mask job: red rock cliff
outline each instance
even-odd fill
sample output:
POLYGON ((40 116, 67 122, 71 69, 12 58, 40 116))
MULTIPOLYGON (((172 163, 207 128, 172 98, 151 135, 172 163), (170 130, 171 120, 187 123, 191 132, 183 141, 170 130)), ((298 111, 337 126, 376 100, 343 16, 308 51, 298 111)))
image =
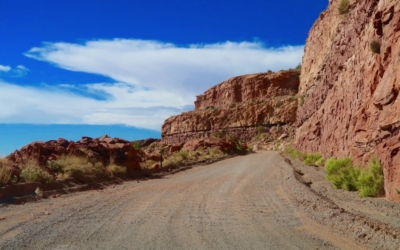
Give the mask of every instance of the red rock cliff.
POLYGON ((227 80, 209 89, 202 95, 197 96, 195 103, 195 108, 196 110, 204 108, 208 106, 215 106, 219 107, 223 106, 227 106, 233 103, 256 101, 258 100, 262 101, 279 96, 293 95, 297 93, 299 84, 299 73, 296 69, 292 71, 283 71, 269 74, 267 73, 253 74, 234 77, 227 80))
POLYGON ((352 155, 356 163, 366 163, 372 155, 377 155, 380 159, 384 168, 386 194, 389 199, 400 201, 396 188, 400 191, 400 101, 398 94, 400 87, 400 2, 396 0, 365 0, 361 1, 351 0, 347 14, 339 14, 338 9, 341 0, 331 0, 329 5, 312 27, 307 40, 302 65, 301 80, 299 94, 305 102, 298 107, 296 141, 297 146, 306 151, 323 153, 323 155, 340 157, 352 155))
POLYGON ((198 96, 195 102, 196 109, 192 111, 168 118, 164 123, 162 127, 162 133, 163 141, 170 143, 182 143, 195 138, 207 137, 214 132, 221 131, 228 135, 234 135, 241 139, 248 140, 255 136, 257 127, 261 125, 265 127, 263 132, 268 132, 272 127, 277 125, 281 126, 281 133, 286 132, 287 126, 284 124, 292 124, 296 121, 297 100, 296 96, 299 84, 299 70, 291 70, 274 73, 265 73, 240 76, 232 78, 215 86, 208 90, 202 95, 198 96))

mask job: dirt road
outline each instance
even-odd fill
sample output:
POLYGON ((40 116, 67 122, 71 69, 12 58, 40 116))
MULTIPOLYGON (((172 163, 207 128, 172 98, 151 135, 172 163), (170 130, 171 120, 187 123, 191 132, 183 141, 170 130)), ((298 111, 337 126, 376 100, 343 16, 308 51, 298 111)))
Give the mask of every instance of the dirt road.
POLYGON ((33 203, 0 207, 0 217, 6 217, 0 223, 0 249, 319 249, 358 249, 358 245, 337 237, 299 213, 284 188, 285 173, 291 171, 290 167, 277 152, 259 152, 254 154, 229 159, 206 166, 200 166, 159 179, 138 182, 132 181, 98 191, 90 191, 62 196, 56 199, 50 198, 33 203))

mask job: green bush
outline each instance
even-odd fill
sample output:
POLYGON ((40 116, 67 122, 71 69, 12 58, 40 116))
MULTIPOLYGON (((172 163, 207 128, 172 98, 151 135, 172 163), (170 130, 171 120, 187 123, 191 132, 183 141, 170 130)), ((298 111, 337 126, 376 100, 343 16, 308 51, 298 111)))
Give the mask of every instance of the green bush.
POLYGON ((341 0, 341 2, 339 4, 338 10, 339 14, 347 14, 349 11, 349 0, 341 0))
POLYGON ((384 180, 382 168, 377 158, 373 157, 369 163, 367 170, 362 170, 358 167, 353 167, 352 160, 350 157, 337 159, 331 158, 326 162, 325 168, 327 175, 327 179, 333 184, 335 188, 348 190, 349 191, 359 191, 359 197, 371 197, 383 194, 384 190, 383 188, 384 180))
POLYGON ((362 197, 371 197, 383 194, 384 192, 384 180, 382 168, 377 158, 373 157, 369 163, 368 168, 367 170, 361 172, 358 178, 358 182, 359 196, 362 197))
POLYGON ((306 165, 310 165, 314 164, 319 165, 315 163, 320 160, 321 158, 322 160, 322 155, 319 153, 313 153, 311 154, 305 154, 304 164, 306 165))
POLYGON ((358 168, 354 168, 353 166, 351 157, 347 157, 345 158, 341 158, 337 159, 331 158, 326 162, 325 167, 327 176, 326 177, 334 186, 335 188, 340 189, 344 189, 348 191, 357 191, 357 181, 360 171, 358 168))
POLYGON ((21 176, 27 183, 40 182, 44 184, 48 184, 50 183, 54 180, 52 176, 45 171, 39 168, 40 167, 35 167, 29 166, 31 167, 26 168, 22 171, 21 176))
POLYGON ((380 44, 377 40, 373 40, 370 44, 370 47, 371 51, 377 54, 380 54, 380 49, 381 45, 380 44))

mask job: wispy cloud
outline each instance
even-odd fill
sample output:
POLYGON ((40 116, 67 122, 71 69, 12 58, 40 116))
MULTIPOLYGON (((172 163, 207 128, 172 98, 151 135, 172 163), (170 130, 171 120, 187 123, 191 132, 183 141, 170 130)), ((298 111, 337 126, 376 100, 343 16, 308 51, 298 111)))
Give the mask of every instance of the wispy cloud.
POLYGON ((22 65, 18 65, 15 69, 12 70, 12 77, 22 77, 26 75, 30 70, 26 67, 22 65))
POLYGON ((15 68, 9 67, 11 66, 6 66, 0 65, 0 72, 6 72, 7 75, 11 77, 22 77, 26 75, 29 71, 30 70, 26 67, 22 65, 19 65, 15 68))
POLYGON ((7 72, 11 70, 11 67, 9 66, 0 65, 0 71, 5 72, 7 72))
POLYGON ((111 124, 124 124, 142 127, 159 129, 163 121, 172 114, 177 114, 193 104, 196 95, 200 94, 210 87, 230 77, 243 74, 285 69, 296 66, 301 60, 303 53, 303 46, 285 46, 278 48, 267 48, 260 42, 227 42, 215 44, 193 44, 182 46, 156 41, 117 39, 90 41, 83 44, 63 43, 46 43, 41 47, 32 48, 25 55, 31 58, 47 62, 67 70, 98 74, 114 79, 115 83, 95 83, 79 86, 70 83, 54 86, 23 87, 4 82, 0 84, 0 106, 8 105, 9 109, 0 110, 0 122, 64 123, 111 124), (105 97, 100 100, 77 94, 77 90, 89 93, 99 93, 105 97))

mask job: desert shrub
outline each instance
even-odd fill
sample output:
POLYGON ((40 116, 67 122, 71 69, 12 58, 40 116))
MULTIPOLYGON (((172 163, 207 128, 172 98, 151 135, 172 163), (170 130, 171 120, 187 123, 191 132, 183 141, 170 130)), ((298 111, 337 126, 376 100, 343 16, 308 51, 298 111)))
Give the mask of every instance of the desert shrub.
POLYGON ((338 11, 340 15, 345 14, 347 14, 349 11, 349 0, 341 0, 339 4, 338 11))
POLYGON ((301 70, 302 64, 300 62, 296 67, 295 69, 300 70, 301 70))
POLYGON ((110 165, 106 167, 106 170, 109 175, 111 178, 117 175, 125 175, 127 172, 127 168, 125 167, 120 166, 113 164, 114 165, 110 165))
POLYGON ((384 192, 384 178, 382 168, 380 164, 378 159, 375 157, 372 158, 369 163, 367 169, 363 170, 357 167, 353 167, 351 157, 336 159, 332 158, 328 160, 325 166, 327 173, 327 179, 337 188, 341 188, 350 191, 354 191, 359 190, 359 197, 371 197, 383 194, 384 192))
POLYGON ((384 193, 384 180, 382 168, 379 162, 379 160, 375 157, 373 157, 370 161, 367 169, 363 171, 361 171, 360 175, 358 177, 358 182, 359 196, 362 197, 371 197, 379 195, 384 193))
POLYGON ((62 165, 57 161, 48 161, 46 164, 46 166, 51 172, 56 173, 63 173, 63 165, 62 165))
POLYGON ((63 155, 56 160, 47 164, 48 169, 55 169, 57 174, 59 172, 59 177, 63 178, 72 177, 78 179, 92 178, 101 177, 107 176, 107 171, 100 162, 94 164, 88 163, 87 159, 83 157, 63 155))
POLYGON ((267 70, 268 75, 269 74, 274 72, 273 71, 269 69, 270 70, 267 70))
POLYGON ((377 40, 373 40, 370 44, 370 47, 371 51, 377 54, 380 54, 380 49, 381 45, 380 44, 377 40))
POLYGON ((86 165, 88 164, 87 159, 83 157, 65 155, 61 155, 60 157, 53 161, 48 161, 46 165, 47 168, 51 171, 55 173, 64 173, 66 168, 67 169, 71 169, 75 166, 86 165))
POLYGON ((185 150, 181 150, 179 151, 174 153, 173 156, 175 157, 179 157, 183 159, 181 160, 184 160, 188 158, 189 154, 189 152, 185 150))
POLYGON ((6 186, 9 182, 11 178, 11 172, 6 169, 0 167, 0 187, 2 186, 6 186))
POLYGON ((215 148, 208 148, 208 155, 209 155, 213 158, 217 158, 223 156, 224 154, 223 152, 215 148))
POLYGON ((45 171, 41 169, 38 167, 33 166, 29 166, 22 171, 21 176, 27 183, 40 182, 44 184, 48 184, 52 182, 54 180, 52 176, 45 171))
POLYGON ((357 168, 353 167, 352 160, 350 156, 345 158, 341 158, 337 159, 333 158, 328 159, 325 165, 326 173, 327 174, 326 178, 333 184, 335 188, 340 189, 344 189, 348 191, 356 191, 357 189, 358 177, 361 171, 357 168))
POLYGON ((312 154, 307 154, 305 155, 304 164, 307 165, 313 165, 311 164, 319 165, 315 163, 320 160, 321 158, 322 160, 322 155, 319 153, 310 153, 312 154))
POLYGON ((304 160, 304 153, 303 153, 299 150, 296 149, 291 146, 289 146, 284 149, 284 152, 288 154, 291 158, 296 159, 304 160))
POLYGON ((91 164, 85 163, 87 164, 70 165, 63 168, 64 173, 62 177, 72 177, 78 179, 78 180, 95 178, 108 176, 105 168, 100 164, 91 164))
POLYGON ((170 168, 174 168, 179 167, 179 163, 176 158, 172 157, 168 157, 170 158, 164 160, 163 163, 163 167, 170 168))

